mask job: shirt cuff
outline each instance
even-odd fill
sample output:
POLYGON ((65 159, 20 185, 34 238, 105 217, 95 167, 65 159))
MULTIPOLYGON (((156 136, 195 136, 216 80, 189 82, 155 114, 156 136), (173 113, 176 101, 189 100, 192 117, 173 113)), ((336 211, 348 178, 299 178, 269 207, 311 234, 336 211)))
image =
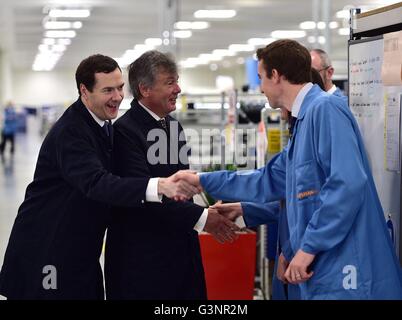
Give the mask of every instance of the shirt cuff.
POLYGON ((157 202, 161 203, 162 201, 162 195, 159 195, 158 192, 158 184, 159 178, 150 178, 150 179, 147 186, 146 193, 146 201, 149 202, 157 202))
POLYGON ((199 219, 195 225, 193 229, 199 233, 203 231, 207 220, 208 214, 208 210, 206 207, 203 212, 199 219))

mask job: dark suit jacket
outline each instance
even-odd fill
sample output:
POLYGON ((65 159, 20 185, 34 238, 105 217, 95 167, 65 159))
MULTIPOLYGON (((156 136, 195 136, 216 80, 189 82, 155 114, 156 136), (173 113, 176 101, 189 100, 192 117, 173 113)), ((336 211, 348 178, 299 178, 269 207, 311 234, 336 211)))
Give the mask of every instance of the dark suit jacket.
POLYGON ((145 192, 148 182, 148 178, 122 179, 111 174, 112 141, 95 121, 79 99, 69 107, 49 132, 44 141, 40 150, 33 181, 27 188, 24 202, 20 207, 11 234, 0 276, 0 293, 11 299, 104 299, 102 272, 99 261, 105 231, 110 218, 110 206, 115 205, 140 206, 145 197, 145 192), (43 273, 43 268, 47 265, 55 266, 57 273, 57 289, 44 290, 42 282, 49 273, 43 273))
MULTIPOLYGON (((192 229, 203 212, 203 208, 190 202, 177 202, 164 198, 162 203, 148 203, 141 209, 120 208, 115 212, 107 234, 105 262, 105 278, 107 299, 206 299, 206 293, 204 275, 197 232, 192 229)), ((131 176, 154 177, 167 177, 179 170, 188 168, 187 164, 173 163, 178 156, 178 150, 170 149, 169 142, 166 151, 171 155, 166 164, 156 163, 152 165, 146 155, 154 153, 154 141, 147 141, 147 135, 153 129, 163 130, 157 121, 134 100, 131 109, 114 123, 115 135, 114 157, 115 173, 124 177, 131 176)), ((174 132, 184 131, 176 119, 168 116, 167 123, 172 135, 170 141, 178 141, 178 134, 174 132)), ((185 141, 180 141, 179 148, 185 145, 185 141)), ((166 141, 160 144, 166 148, 166 141)))

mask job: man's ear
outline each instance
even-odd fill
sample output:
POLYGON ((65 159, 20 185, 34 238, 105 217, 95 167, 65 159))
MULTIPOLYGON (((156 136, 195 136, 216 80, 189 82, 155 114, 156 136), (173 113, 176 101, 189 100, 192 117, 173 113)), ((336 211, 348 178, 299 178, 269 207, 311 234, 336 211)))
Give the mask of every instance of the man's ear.
POLYGON ((88 90, 85 85, 81 83, 79 87, 80 89, 80 93, 82 97, 87 98, 87 94, 88 90))
POLYGON ((328 74, 328 78, 331 79, 332 79, 333 73, 334 75, 334 69, 332 66, 330 67, 326 70, 328 74))
POLYGON ((271 78, 272 81, 274 81, 274 83, 278 83, 281 79, 281 75, 279 73, 276 69, 272 69, 271 78))
POLYGON ((146 98, 149 97, 150 92, 150 88, 141 83, 139 85, 139 89, 142 97, 146 98))

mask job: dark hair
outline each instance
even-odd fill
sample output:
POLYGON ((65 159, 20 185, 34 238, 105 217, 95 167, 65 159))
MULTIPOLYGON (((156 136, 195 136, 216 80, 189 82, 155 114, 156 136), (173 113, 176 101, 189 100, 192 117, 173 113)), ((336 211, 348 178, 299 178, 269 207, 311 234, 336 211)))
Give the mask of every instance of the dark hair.
POLYGON ((315 68, 311 68, 311 80, 313 84, 317 84, 323 91, 327 91, 325 89, 324 83, 320 74, 315 68))
POLYGON ((140 99, 142 96, 139 88, 140 84, 144 85, 148 87, 152 87, 155 82, 157 74, 162 71, 166 72, 170 74, 177 74, 177 66, 174 60, 171 55, 167 53, 163 53, 155 50, 151 50, 146 52, 128 66, 128 76, 130 89, 135 99, 140 99))
POLYGON ((95 54, 90 56, 83 60, 82 60, 77 69, 75 75, 76 83, 79 95, 81 95, 80 88, 80 84, 84 84, 87 89, 88 89, 91 93, 95 84, 95 73, 110 73, 117 69, 121 70, 117 62, 113 59, 107 56, 99 54, 95 54))
POLYGON ((281 40, 278 40, 271 43, 264 48, 257 49, 257 57, 259 61, 262 59, 268 78, 271 78, 273 69, 276 69, 280 75, 284 76, 289 83, 294 84, 302 84, 310 81, 311 77, 311 57, 309 51, 303 46, 296 41, 288 39, 281 40))

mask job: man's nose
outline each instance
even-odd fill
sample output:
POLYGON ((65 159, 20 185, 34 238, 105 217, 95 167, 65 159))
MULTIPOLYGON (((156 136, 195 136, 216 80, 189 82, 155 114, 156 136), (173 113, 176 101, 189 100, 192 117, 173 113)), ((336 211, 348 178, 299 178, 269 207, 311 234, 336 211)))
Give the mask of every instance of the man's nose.
POLYGON ((179 84, 176 84, 175 91, 175 93, 179 94, 181 92, 181 88, 180 88, 179 84))
POLYGON ((124 94, 123 90, 115 89, 113 92, 113 97, 112 95, 113 100, 122 100, 124 98, 124 94))

